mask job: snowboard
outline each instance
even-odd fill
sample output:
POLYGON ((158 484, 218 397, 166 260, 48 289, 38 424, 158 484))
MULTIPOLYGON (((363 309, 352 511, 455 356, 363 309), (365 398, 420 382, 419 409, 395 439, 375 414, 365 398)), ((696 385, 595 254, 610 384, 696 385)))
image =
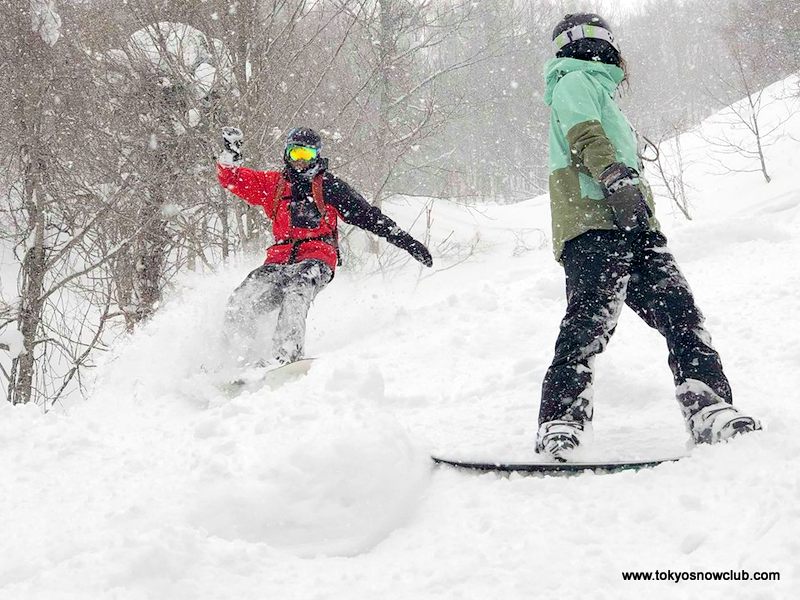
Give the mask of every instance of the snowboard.
POLYGON ((600 473, 610 473, 654 467, 667 462, 674 462, 684 457, 681 456, 655 459, 626 461, 594 462, 489 462, 454 460, 433 456, 432 459, 435 464, 465 470, 478 472, 513 473, 575 474, 588 471, 600 473))
POLYGON ((262 389, 276 389, 286 383, 307 374, 315 359, 311 358, 305 358, 291 363, 271 368, 252 369, 238 377, 224 384, 224 391, 233 396, 238 395, 246 391, 250 392, 262 389))

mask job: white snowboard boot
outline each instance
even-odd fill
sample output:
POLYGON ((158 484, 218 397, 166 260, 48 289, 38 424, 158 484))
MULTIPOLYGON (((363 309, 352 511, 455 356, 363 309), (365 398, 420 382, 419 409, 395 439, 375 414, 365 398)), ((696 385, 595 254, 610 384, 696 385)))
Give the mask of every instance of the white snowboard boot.
POLYGON ((710 444, 721 442, 740 434, 758 430, 762 428, 758 420, 744 414, 717 394, 707 385, 701 381, 689 379, 676 389, 676 395, 679 402, 689 431, 695 444, 705 443, 710 444))
POLYGON ((581 423, 573 421, 559 420, 553 420, 541 424, 537 432, 536 452, 550 457, 560 462, 568 462, 575 459, 575 455, 582 443, 588 443, 591 439, 591 423, 581 423))
POLYGON ((695 444, 711 444, 725 441, 737 435, 762 429, 760 422, 755 418, 745 415, 728 403, 720 403, 704 407, 689 419, 687 424, 695 444))

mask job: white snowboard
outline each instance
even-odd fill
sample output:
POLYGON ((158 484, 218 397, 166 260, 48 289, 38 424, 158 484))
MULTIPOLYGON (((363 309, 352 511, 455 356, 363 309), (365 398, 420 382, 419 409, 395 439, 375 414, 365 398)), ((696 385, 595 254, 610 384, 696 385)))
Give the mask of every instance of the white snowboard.
POLYGON ((262 389, 275 389, 288 382, 300 378, 309 371, 315 359, 311 358, 305 358, 288 364, 272 368, 257 368, 251 369, 225 384, 223 389, 230 395, 238 395, 246 391, 250 392, 262 389))

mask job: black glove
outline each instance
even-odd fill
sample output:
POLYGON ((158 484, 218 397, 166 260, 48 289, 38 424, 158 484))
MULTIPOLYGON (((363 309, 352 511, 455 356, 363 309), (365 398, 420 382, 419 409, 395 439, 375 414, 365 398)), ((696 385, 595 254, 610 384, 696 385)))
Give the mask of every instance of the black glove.
POLYGON ((433 263, 431 255, 427 248, 420 242, 415 240, 410 234, 406 233, 390 240, 393 244, 402 249, 407 251, 412 257, 427 267, 431 267, 433 263))
POLYGON ((219 162, 225 164, 240 165, 243 159, 242 155, 243 135, 241 130, 235 127, 229 127, 227 126, 222 128, 223 145, 225 149, 219 158, 219 162))
POLYGON ((648 228, 648 220, 652 214, 638 185, 639 181, 639 175, 637 171, 622 163, 613 163, 602 172, 599 177, 607 201, 612 210, 616 226, 626 232, 637 232, 648 228))

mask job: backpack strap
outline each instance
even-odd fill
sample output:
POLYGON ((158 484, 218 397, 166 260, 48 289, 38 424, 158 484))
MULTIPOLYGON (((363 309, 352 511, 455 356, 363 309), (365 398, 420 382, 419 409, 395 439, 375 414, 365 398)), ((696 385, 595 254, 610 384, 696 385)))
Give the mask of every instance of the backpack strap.
MULTIPOLYGON (((323 221, 327 221, 327 212, 324 200, 323 187, 323 173, 318 173, 312 180, 312 195, 316 205, 321 215, 323 221)), ((335 247, 337 256, 337 264, 341 266, 342 262, 337 233, 333 233, 331 237, 330 243, 335 247)))
POLYGON ((317 173, 312 180, 312 196, 323 220, 326 220, 327 213, 324 200, 323 189, 323 173, 317 173))
POLYGON ((286 189, 287 183, 285 177, 281 173, 276 186, 275 191, 274 199, 270 218, 274 220, 277 213, 278 207, 280 202, 283 198, 286 189))

